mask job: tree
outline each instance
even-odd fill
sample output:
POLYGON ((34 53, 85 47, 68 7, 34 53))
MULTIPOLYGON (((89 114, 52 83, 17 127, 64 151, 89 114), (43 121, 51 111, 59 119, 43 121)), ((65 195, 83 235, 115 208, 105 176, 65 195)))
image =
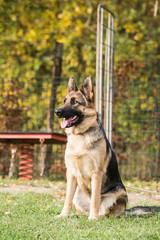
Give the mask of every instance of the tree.
MULTIPOLYGON (((1 94, 4 102, 6 96, 12 91, 9 78, 16 79, 18 85, 22 87, 21 95, 23 99, 18 98, 14 110, 18 108, 27 110, 18 113, 21 119, 20 126, 23 131, 30 130, 40 129, 47 130, 46 125, 44 129, 44 122, 47 122, 47 115, 45 110, 49 105, 49 95, 47 91, 45 101, 38 101, 48 86, 47 78, 51 78, 54 59, 54 50, 56 46, 56 42, 63 44, 63 57, 62 70, 63 82, 67 81, 69 76, 74 75, 78 80, 89 74, 95 77, 96 49, 96 33, 97 5, 103 1, 91 0, 72 0, 68 1, 52 0, 27 0, 23 1, 1 0, 0 15, 0 32, 1 36, 0 45, 1 49, 0 54, 1 85, 6 84, 1 94), (43 80, 38 79, 43 76, 43 80)), ((160 62, 160 52, 159 41, 160 29, 159 27, 160 17, 157 10, 155 15, 155 1, 137 0, 127 1, 117 0, 104 0, 103 4, 115 14, 115 65, 114 69, 115 73, 115 84, 123 85, 122 81, 125 75, 125 84, 134 83, 137 76, 148 87, 151 81, 151 76, 159 78, 160 72, 159 64, 160 62)), ((147 106, 158 106, 158 80, 156 90, 156 86, 153 91, 156 101, 156 105, 152 98, 147 98, 149 93, 145 90, 142 97, 145 99, 145 104, 141 101, 140 109, 142 110, 147 120, 147 106)), ((123 111, 125 116, 134 110, 134 116, 139 114, 135 99, 130 100, 130 94, 127 88, 122 96, 128 96, 127 103, 133 107, 125 114, 125 106, 116 103, 118 117, 123 111)), ((126 121, 120 122, 116 127, 119 130, 125 127, 126 121)), ((62 99, 57 90, 57 102, 62 99)), ((151 126, 146 130, 147 135, 151 129, 151 126)), ((137 91, 140 90, 140 85, 137 85, 137 91)), ((157 128, 159 128, 159 123, 157 120, 157 128)), ((134 130, 138 125, 134 124, 134 130)), ((64 95, 64 90, 61 94, 64 95)), ((133 126, 129 125, 130 129, 133 126)), ((1 124, 3 122, 1 117, 1 124)))

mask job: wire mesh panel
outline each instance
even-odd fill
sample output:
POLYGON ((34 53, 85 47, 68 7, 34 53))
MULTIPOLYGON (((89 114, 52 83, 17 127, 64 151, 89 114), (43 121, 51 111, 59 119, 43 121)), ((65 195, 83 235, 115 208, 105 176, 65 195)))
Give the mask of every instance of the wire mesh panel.
POLYGON ((98 5, 97 26, 97 43, 96 76, 96 108, 100 115, 101 121, 103 125, 110 143, 112 144, 112 127, 113 129, 113 147, 118 158, 121 175, 127 178, 137 177, 143 179, 160 178, 160 114, 159 109, 160 103, 159 94, 160 90, 159 77, 132 76, 131 72, 127 77, 123 75, 119 77, 115 76, 114 87, 113 91, 113 75, 114 53, 114 15, 102 5, 98 5), (113 111, 113 127, 112 124, 112 109, 113 111))
POLYGON ((99 5, 98 7, 97 20, 97 48, 96 71, 96 108, 100 115, 101 121, 103 125, 110 143, 112 144, 112 106, 113 84, 113 75, 114 53, 114 17, 113 13, 106 9, 103 5, 99 5))
POLYGON ((159 77, 143 77, 145 76, 138 77, 134 76, 130 77, 120 76, 122 77, 115 77, 114 88, 113 121, 113 146, 119 161, 119 165, 122 176, 129 179, 133 177, 137 177, 141 179, 149 180, 153 178, 160 178, 160 99, 159 95, 160 91, 160 81, 159 77))
MULTIPOLYGON (((62 104, 64 98, 67 92, 67 84, 68 78, 58 78, 54 83, 54 87, 56 90, 56 94, 53 98, 54 103, 54 107, 50 107, 51 95, 52 82, 52 78, 47 78, 40 78, 29 79, 23 78, 16 78, 10 79, 4 78, 0 78, 0 102, 1 106, 0 113, 0 132, 49 132, 50 130, 48 126, 49 125, 48 116, 50 113, 55 111, 55 108, 62 104)), ((54 126, 54 132, 62 132, 58 123, 59 119, 55 117, 53 122, 54 126)))

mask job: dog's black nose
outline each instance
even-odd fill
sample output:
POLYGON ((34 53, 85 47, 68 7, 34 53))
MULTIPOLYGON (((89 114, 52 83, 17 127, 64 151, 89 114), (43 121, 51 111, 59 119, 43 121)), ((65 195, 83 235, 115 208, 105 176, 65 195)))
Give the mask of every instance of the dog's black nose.
POLYGON ((59 108, 55 110, 55 112, 58 117, 62 117, 62 112, 63 112, 61 108, 59 108))

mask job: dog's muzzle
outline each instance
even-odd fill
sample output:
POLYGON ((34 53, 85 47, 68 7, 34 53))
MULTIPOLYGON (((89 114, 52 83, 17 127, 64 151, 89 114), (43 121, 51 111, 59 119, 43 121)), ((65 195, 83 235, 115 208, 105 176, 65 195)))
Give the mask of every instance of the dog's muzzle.
POLYGON ((78 124, 83 120, 83 116, 81 112, 79 111, 74 110, 73 108, 65 107, 61 107, 57 109, 56 108, 55 113, 59 118, 63 118, 63 119, 60 125, 61 125, 61 128, 66 128, 71 127, 78 124))

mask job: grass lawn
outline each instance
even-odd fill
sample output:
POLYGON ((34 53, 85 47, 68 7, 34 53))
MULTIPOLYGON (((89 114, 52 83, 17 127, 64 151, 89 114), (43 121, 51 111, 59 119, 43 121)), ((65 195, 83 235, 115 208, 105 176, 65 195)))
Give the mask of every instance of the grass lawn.
MULTIPOLYGON (((116 240, 121 239, 127 240, 138 239, 144 239, 149 240, 156 239, 160 239, 160 212, 145 216, 123 216, 117 219, 109 218, 102 219, 102 217, 96 221, 89 221, 86 216, 76 216, 73 208, 72 215, 66 219, 56 219, 53 217, 60 213, 63 205, 63 200, 57 198, 57 195, 30 192, 14 194, 12 193, 0 192, 0 240, 33 239, 69 239, 73 240, 78 239, 102 239, 116 240)), ((142 202, 137 205, 147 205, 147 202, 142 202)))

